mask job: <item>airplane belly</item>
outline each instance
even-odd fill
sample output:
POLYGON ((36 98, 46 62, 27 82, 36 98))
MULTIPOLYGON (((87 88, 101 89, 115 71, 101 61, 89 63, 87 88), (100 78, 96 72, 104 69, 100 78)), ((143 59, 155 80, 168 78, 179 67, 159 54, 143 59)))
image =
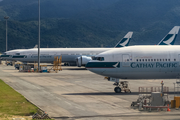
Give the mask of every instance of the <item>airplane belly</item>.
POLYGON ((111 74, 113 73, 106 74, 102 74, 102 75, 111 77, 115 78, 124 79, 172 79, 176 78, 180 75, 179 72, 171 72, 167 73, 163 72, 130 72, 132 73, 120 72, 122 73, 117 74, 119 73, 114 74, 116 73, 111 74))
POLYGON ((121 72, 118 72, 117 74, 117 68, 104 68, 102 72, 101 70, 101 75, 108 76, 112 76, 110 75, 115 76, 117 76, 115 75, 121 76, 121 72))
POLYGON ((104 76, 106 72, 105 73, 106 69, 102 68, 98 69, 94 68, 89 68, 88 70, 97 74, 103 75, 104 76))
POLYGON ((125 73, 121 75, 120 79, 173 79, 177 78, 178 75, 179 77, 179 73, 175 72, 170 73, 158 72, 159 73, 155 72, 148 72, 150 73, 142 72, 136 72, 129 74, 125 73))

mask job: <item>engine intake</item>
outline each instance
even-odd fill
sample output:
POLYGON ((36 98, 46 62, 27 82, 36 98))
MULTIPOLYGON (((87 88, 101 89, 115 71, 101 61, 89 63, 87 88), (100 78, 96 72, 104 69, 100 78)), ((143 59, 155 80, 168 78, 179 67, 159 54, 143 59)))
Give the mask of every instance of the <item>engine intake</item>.
POLYGON ((78 57, 76 60, 77 66, 79 67, 84 66, 91 60, 93 59, 90 57, 84 56, 80 56, 82 57, 78 57))

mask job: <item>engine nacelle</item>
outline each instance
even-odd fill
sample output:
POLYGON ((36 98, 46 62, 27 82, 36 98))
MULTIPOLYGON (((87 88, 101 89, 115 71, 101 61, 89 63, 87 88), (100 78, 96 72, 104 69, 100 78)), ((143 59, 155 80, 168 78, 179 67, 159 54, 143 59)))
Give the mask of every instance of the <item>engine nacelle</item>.
POLYGON ((84 56, 80 56, 82 57, 78 57, 76 60, 77 66, 79 67, 84 66, 91 60, 93 59, 90 57, 84 56))

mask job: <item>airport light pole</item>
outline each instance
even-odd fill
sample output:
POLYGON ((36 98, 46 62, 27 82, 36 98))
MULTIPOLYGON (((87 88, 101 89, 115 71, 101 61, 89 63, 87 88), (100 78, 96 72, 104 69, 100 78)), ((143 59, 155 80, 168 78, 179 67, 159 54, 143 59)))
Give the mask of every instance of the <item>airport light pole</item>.
POLYGON ((39 33, 38 38, 38 71, 40 71, 40 0, 39 0, 38 4, 39 8, 38 6, 39 10, 39 19, 38 24, 39 28, 39 32, 38 35, 39 33))
POLYGON ((8 46, 7 41, 8 39, 7 36, 8 38, 7 33, 8 32, 7 25, 7 21, 9 18, 10 17, 6 16, 4 18, 6 21, 6 52, 8 50, 8 46))

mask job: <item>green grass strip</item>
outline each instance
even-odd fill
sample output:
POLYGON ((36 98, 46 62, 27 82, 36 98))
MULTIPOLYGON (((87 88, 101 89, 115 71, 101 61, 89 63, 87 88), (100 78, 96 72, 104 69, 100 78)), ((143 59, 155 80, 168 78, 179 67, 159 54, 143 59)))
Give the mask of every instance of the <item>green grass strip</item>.
POLYGON ((29 102, 20 94, 13 89, 1 80, 0 81, 0 116, 4 114, 9 115, 13 115, 28 116, 33 114, 36 113, 36 112, 38 108, 29 102))

